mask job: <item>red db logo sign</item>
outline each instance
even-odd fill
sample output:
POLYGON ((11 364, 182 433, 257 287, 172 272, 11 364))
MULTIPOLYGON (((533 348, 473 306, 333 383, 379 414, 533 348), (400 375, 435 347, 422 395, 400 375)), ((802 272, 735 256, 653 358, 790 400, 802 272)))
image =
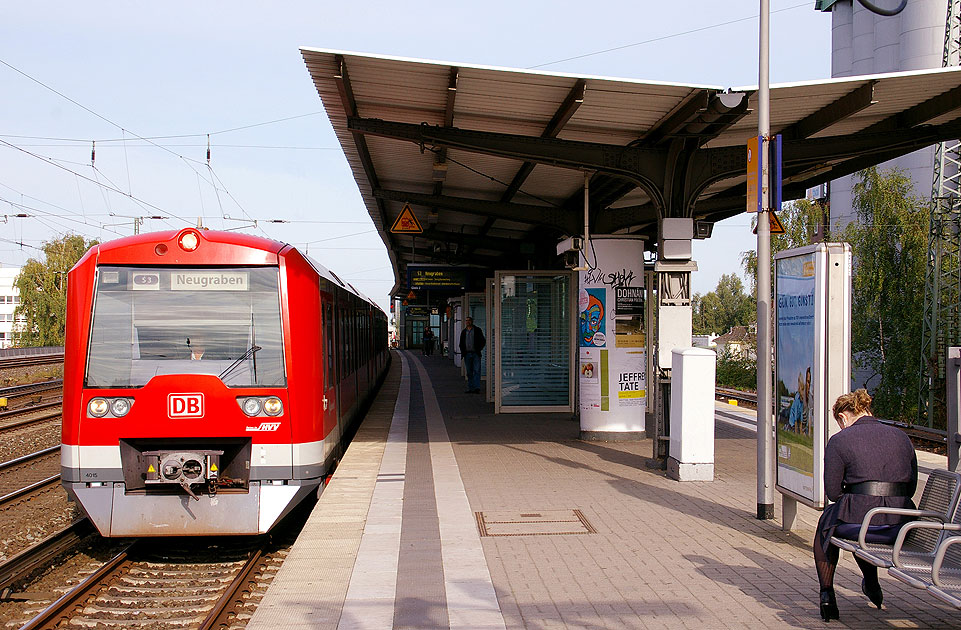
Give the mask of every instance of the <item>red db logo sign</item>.
POLYGON ((171 418, 202 418, 204 415, 204 395, 201 393, 191 393, 187 394, 168 394, 168 416, 171 418))

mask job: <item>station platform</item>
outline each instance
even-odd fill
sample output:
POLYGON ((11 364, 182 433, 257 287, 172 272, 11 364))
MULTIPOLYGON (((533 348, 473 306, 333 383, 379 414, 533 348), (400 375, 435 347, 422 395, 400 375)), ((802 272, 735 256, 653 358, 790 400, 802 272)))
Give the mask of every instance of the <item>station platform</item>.
MULTIPOLYGON (((284 564, 247 627, 251 630, 318 628, 345 630, 402 628, 499 629, 811 628, 824 626, 817 611, 817 584, 810 547, 818 513, 801 505, 797 531, 781 531, 779 494, 774 521, 756 520, 755 438, 752 412, 720 403, 716 407, 716 461, 714 482, 676 482, 651 463, 652 441, 605 443, 580 441, 578 422, 559 414, 495 414, 482 396, 467 393, 459 370, 444 358, 399 351, 378 396, 284 564)), ((961 613, 879 572, 886 599, 879 611, 860 593, 860 574, 850 554, 843 553, 835 581, 841 618, 829 626, 856 628, 958 628, 961 613)), ((919 452, 921 471, 946 467, 946 458, 919 452)))

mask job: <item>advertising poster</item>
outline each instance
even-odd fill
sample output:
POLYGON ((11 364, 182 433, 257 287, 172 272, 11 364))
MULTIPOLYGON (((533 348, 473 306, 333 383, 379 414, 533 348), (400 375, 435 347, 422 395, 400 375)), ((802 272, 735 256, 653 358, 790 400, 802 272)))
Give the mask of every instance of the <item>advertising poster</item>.
POLYGON ((617 354, 619 359, 616 371, 617 375, 616 384, 616 404, 618 408, 634 408, 646 406, 647 387, 646 378, 646 350, 641 349, 617 354))
POLYGON ((578 388, 581 430, 595 440, 600 436, 614 436, 618 439, 634 439, 644 431, 647 399, 647 364, 645 320, 647 293, 644 283, 644 242, 636 237, 595 236, 585 250, 588 254, 583 262, 586 268, 580 270, 577 309, 578 318, 579 374, 578 388))
POLYGON ((579 290, 579 312, 580 347, 604 347, 606 343, 606 288, 588 288, 579 290))
POLYGON ((591 347, 580 347, 579 366, 580 409, 600 409, 602 403, 601 388, 602 358, 602 350, 591 347))
POLYGON ((815 317, 815 253, 776 260, 776 320, 777 324, 775 400, 777 404, 776 431, 777 476, 779 485, 796 494, 813 499, 815 495, 814 480, 814 392, 812 384, 818 376, 815 371, 815 349, 818 344, 815 317))

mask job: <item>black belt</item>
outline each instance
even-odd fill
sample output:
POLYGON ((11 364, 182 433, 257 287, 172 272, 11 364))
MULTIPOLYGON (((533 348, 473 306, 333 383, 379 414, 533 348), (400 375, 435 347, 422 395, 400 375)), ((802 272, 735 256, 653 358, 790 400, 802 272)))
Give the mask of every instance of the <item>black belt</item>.
POLYGON ((894 482, 866 481, 846 486, 843 493, 886 497, 891 496, 896 496, 909 497, 913 495, 912 488, 912 484, 904 482, 894 482))

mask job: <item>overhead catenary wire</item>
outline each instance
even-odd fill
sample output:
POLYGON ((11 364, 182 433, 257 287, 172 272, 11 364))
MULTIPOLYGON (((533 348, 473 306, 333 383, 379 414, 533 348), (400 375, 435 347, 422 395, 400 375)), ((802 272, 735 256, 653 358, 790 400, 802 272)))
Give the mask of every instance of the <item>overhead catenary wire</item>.
MULTIPOLYGON (((126 142, 126 136, 128 132, 135 137, 167 152, 179 158, 190 168, 194 170, 190 163, 190 159, 175 152, 166 147, 128 130, 124 127, 113 121, 39 80, 1 59, 0 64, 1 64, 70 102, 105 122, 119 129, 122 134, 121 142, 126 142)), ((225 192, 243 213, 249 217, 247 212, 227 190, 226 187, 216 174, 210 169, 212 177, 211 181, 216 180, 225 192)), ((36 155, 1 139, 0 142, 23 151, 36 157, 36 155)), ((117 191, 132 199, 135 199, 130 189, 126 194, 118 190, 117 191)), ((127 166, 128 184, 128 189, 130 184, 129 175, 129 163, 127 166)), ((48 163, 54 164, 54 161, 47 159, 48 163)), ((232 130, 224 130, 220 133, 225 133, 232 130)), ((166 212, 172 216, 177 216, 172 213, 166 212)), ((209 157, 207 167, 210 168, 209 161, 209 157)), ((155 208, 152 204, 148 204, 155 208)), ((265 233, 261 228, 261 232, 265 233)))

